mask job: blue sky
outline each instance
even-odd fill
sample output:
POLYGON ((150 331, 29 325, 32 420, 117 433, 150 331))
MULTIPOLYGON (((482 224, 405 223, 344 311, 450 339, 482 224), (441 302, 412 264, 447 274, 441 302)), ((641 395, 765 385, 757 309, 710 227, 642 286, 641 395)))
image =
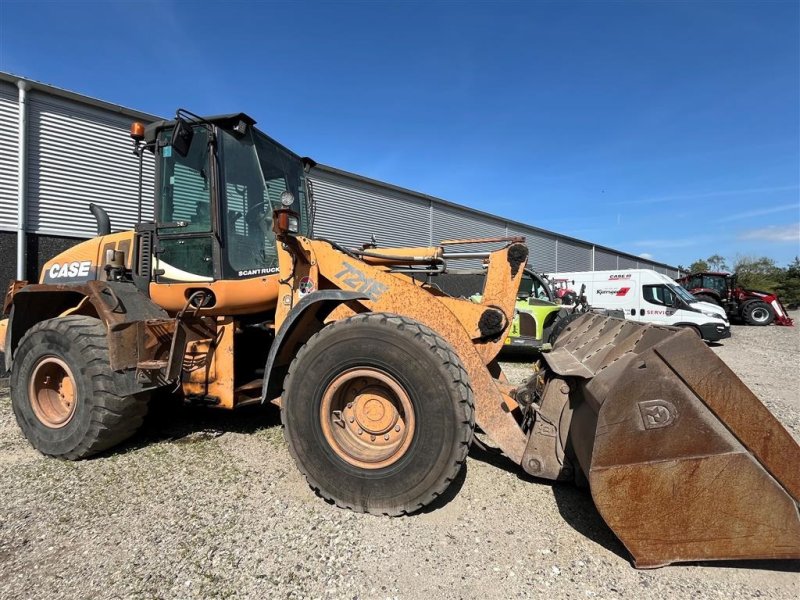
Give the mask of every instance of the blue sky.
POLYGON ((260 127, 296 151, 324 163, 573 236, 677 265, 718 252, 732 260, 737 255, 766 255, 785 265, 800 252, 800 2, 777 2, 306 2, 45 2, 0 0, 0 69, 155 114, 170 115, 178 105, 202 114, 243 110, 255 116, 260 127))

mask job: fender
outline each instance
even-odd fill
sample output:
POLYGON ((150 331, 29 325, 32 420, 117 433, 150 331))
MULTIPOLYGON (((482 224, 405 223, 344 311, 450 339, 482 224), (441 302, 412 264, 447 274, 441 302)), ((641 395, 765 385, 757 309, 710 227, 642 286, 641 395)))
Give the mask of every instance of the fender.
POLYGON ((137 336, 139 325, 149 320, 167 320, 170 316, 130 283, 102 281, 89 281, 85 283, 43 284, 33 284, 25 286, 13 295, 5 339, 5 368, 11 370, 14 351, 25 333, 36 323, 60 316, 69 310, 73 314, 86 314, 97 317, 107 326, 111 367, 115 370, 135 369, 138 358, 137 336))
POLYGON ((265 366, 261 400, 262 404, 268 400, 269 388, 276 365, 275 364, 279 352, 286 344, 290 342, 293 334, 302 324, 314 321, 320 322, 332 312, 339 305, 347 302, 361 300, 369 300, 368 296, 361 292, 338 290, 320 290, 307 295, 291 309, 277 333, 270 349, 265 366))

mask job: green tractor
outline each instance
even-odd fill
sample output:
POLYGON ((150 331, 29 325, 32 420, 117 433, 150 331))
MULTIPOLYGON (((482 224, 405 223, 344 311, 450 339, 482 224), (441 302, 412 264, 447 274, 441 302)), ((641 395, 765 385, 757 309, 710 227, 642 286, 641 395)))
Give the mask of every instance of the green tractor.
MULTIPOLYGON (((547 280, 529 269, 526 269, 519 289, 514 318, 508 336, 505 341, 505 352, 528 353, 548 349, 550 344, 571 319, 572 313, 557 302, 551 285, 547 280)), ((474 294, 469 298, 475 302, 481 302, 482 298, 481 294, 474 294)))

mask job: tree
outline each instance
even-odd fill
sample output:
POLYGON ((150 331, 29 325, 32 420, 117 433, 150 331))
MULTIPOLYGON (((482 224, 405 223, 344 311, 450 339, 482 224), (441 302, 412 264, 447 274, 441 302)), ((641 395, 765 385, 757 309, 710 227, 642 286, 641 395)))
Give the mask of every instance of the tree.
POLYGON ((786 308, 796 308, 800 303, 800 257, 795 257, 794 261, 789 264, 783 271, 781 275, 780 281, 776 289, 781 301, 786 308))
POLYGON ((724 257, 718 254, 713 254, 706 259, 706 261, 711 270, 716 271, 728 271, 728 266, 724 257))
POLYGON ((708 263, 704 260, 698 259, 691 264, 689 268, 689 273, 697 273, 699 272, 710 271, 708 263))
POLYGON ((744 288, 770 292, 774 292, 780 281, 783 274, 781 269, 775 264, 774 260, 767 257, 737 256, 734 268, 737 278, 738 285, 744 288))

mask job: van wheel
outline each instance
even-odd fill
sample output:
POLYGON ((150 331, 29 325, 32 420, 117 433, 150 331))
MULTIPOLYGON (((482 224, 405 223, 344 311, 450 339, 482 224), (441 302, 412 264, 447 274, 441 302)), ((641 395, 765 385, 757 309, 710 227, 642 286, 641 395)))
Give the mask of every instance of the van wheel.
POLYGON ((414 512, 433 501, 448 487, 462 467, 472 441, 474 426, 474 399, 466 371, 450 345, 429 328, 411 319, 384 313, 368 313, 335 322, 321 330, 303 346, 292 363, 285 382, 281 414, 290 453, 311 486, 324 498, 346 508, 375 514, 396 515, 414 512))
POLYGON ((692 330, 700 339, 703 339, 702 333, 699 327, 689 324, 685 324, 683 325, 679 325, 679 328, 692 330))
POLYGON ((121 396, 116 393, 110 362, 105 326, 97 319, 85 316, 70 316, 43 321, 33 326, 24 336, 14 354, 11 381, 12 408, 19 426, 34 448, 47 455, 73 460, 82 459, 114 446, 129 437, 139 428, 147 411, 147 394, 121 396))

